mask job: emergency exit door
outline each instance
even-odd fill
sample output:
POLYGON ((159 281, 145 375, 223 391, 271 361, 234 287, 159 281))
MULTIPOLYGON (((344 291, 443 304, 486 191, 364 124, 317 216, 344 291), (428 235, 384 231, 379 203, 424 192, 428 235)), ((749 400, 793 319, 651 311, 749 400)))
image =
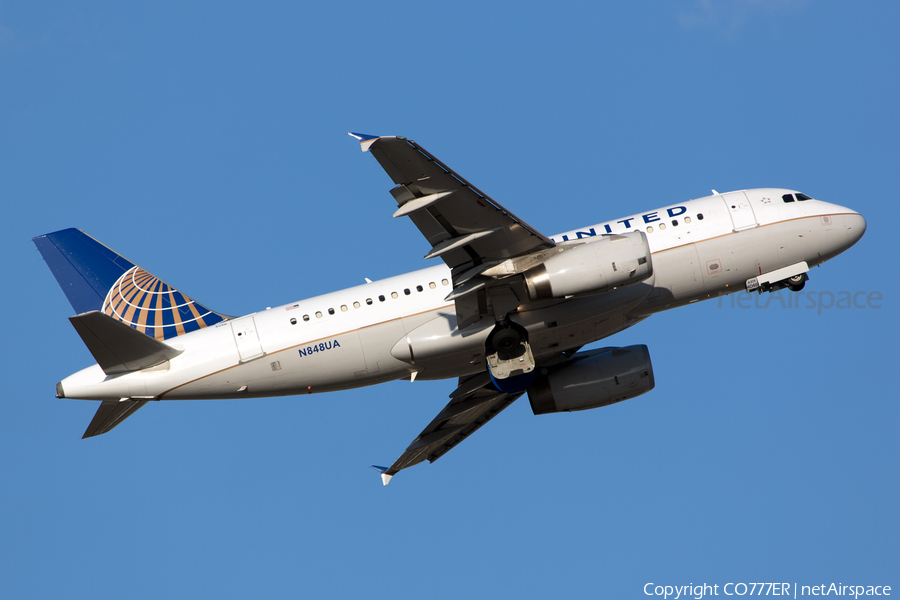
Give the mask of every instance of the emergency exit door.
POLYGON ((253 315, 231 321, 233 335, 239 354, 241 364, 250 361, 265 355, 260 342, 253 315))
POLYGON ((734 231, 739 231, 755 227, 758 225, 756 218, 749 200, 744 192, 734 192, 721 195, 726 204, 733 223, 734 231))

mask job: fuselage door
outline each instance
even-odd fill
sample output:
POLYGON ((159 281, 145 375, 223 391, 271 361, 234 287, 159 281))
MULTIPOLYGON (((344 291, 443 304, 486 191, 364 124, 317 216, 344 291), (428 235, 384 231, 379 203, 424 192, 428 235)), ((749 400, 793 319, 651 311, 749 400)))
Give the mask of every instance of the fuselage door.
POLYGON ((739 231, 755 227, 758 225, 756 218, 750 203, 745 193, 742 191, 722 194, 722 198, 727 207, 733 223, 734 231, 739 231))
POLYGON ((231 321, 232 329, 234 338, 240 357, 240 362, 243 363, 259 358, 265 355, 260 342, 255 323, 254 317, 252 315, 236 319, 231 321))

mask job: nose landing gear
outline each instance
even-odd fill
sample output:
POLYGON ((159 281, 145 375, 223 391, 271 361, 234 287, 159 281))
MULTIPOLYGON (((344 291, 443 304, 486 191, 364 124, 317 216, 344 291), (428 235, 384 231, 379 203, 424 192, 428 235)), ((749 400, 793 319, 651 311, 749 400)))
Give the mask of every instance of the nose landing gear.
POLYGON ((495 386, 502 391, 509 393, 524 391, 531 383, 534 377, 535 361, 528 340, 528 333, 525 328, 508 320, 499 321, 488 337, 485 344, 485 353, 487 360, 488 371, 495 386))
POLYGON ((785 282, 789 290, 793 292, 797 292, 801 291, 804 287, 808 277, 805 273, 788 278, 785 282))

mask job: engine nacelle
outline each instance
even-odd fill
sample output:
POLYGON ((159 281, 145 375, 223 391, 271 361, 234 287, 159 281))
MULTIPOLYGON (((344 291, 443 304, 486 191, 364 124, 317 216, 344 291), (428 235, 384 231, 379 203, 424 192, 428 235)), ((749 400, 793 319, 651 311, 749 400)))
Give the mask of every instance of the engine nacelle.
POLYGON ((603 293, 615 288, 631 285, 649 278, 652 274, 651 254, 646 234, 640 230, 620 235, 609 235, 572 248, 560 247, 563 251, 550 257, 542 264, 525 272, 525 280, 531 300, 535 300, 591 293, 603 293))
POLYGON ((591 409, 608 405, 635 397, 653 389, 655 382, 648 350, 646 345, 636 345, 623 348, 608 348, 576 353, 572 361, 556 367, 541 370, 527 391, 534 415, 591 409))

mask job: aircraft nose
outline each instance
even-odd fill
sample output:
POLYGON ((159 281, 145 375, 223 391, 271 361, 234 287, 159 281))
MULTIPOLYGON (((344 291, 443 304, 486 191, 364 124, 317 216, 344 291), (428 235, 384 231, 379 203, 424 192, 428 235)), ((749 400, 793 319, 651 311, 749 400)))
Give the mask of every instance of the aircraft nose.
POLYGON ((848 238, 851 246, 858 242, 866 231, 867 226, 866 221, 862 215, 856 213, 844 216, 846 230, 848 234, 848 238))

